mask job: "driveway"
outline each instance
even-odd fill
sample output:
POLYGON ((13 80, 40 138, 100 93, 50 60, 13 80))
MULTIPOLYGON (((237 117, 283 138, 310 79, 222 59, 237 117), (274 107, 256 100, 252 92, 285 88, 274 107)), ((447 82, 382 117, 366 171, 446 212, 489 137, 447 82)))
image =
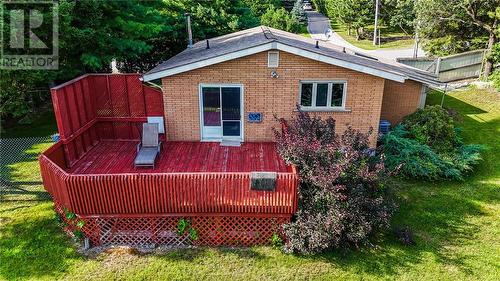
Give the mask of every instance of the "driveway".
MULTIPOLYGON (((366 50, 355 46, 351 44, 345 40, 336 32, 332 32, 330 37, 328 39, 325 34, 328 29, 331 29, 330 21, 327 17, 320 13, 315 11, 306 11, 308 19, 308 30, 312 38, 319 40, 326 41, 333 44, 350 49, 354 51, 369 54, 378 57, 392 60, 396 60, 396 58, 405 57, 413 57, 413 48, 391 49, 366 50)), ((423 50, 419 47, 418 53, 418 57, 422 57, 426 55, 423 50)))

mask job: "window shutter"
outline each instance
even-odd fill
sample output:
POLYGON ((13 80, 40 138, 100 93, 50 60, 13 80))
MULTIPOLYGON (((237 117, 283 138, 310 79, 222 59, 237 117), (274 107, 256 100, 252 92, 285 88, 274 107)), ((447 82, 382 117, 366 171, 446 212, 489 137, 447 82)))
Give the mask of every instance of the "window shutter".
POLYGON ((268 67, 273 68, 274 68, 278 67, 279 63, 279 52, 277 51, 269 51, 268 54, 268 67))

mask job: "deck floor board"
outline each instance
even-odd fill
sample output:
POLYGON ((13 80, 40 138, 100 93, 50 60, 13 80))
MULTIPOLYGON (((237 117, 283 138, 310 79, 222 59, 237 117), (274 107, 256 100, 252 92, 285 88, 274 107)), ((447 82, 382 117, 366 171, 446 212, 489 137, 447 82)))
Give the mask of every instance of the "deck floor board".
POLYGON ((133 163, 136 155, 136 141, 114 141, 102 141, 75 163, 69 172, 76 174, 106 174, 129 173, 169 173, 210 172, 240 172, 263 171, 290 172, 291 168, 281 158, 276 151, 276 145, 272 143, 260 143, 247 142, 238 147, 222 146, 215 142, 164 142, 155 168, 135 168, 133 163))

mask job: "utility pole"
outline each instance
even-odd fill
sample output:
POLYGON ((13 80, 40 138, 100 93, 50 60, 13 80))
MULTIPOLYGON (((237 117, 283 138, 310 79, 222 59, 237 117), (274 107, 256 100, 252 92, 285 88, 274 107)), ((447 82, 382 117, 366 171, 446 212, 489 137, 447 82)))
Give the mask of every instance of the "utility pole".
POLYGON ((418 46, 420 39, 418 35, 418 31, 420 26, 420 21, 421 20, 417 21, 417 26, 415 26, 415 44, 413 46, 413 58, 416 58, 418 55, 418 46))
POLYGON ((378 33, 379 34, 377 31, 378 25, 379 4, 379 0, 376 0, 375 9, 375 19, 374 28, 373 45, 376 46, 377 44, 378 33))
POLYGON ((418 26, 417 29, 415 31, 415 38, 413 54, 413 58, 417 58, 418 54, 419 43, 419 39, 418 26))

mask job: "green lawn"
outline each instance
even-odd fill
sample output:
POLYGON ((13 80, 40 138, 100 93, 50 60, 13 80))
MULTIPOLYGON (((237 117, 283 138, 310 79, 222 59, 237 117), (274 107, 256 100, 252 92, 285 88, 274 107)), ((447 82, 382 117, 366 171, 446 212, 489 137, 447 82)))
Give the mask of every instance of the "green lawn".
MULTIPOLYGON (((443 182, 435 183, 394 181, 395 194, 400 207, 394 219, 394 226, 408 225, 413 231, 417 242, 416 246, 402 246, 388 233, 377 238, 376 246, 356 252, 336 252, 310 257, 287 255, 267 247, 259 247, 248 249, 219 249, 205 248, 173 251, 146 255, 137 254, 130 251, 114 251, 85 258, 77 252, 70 241, 56 225, 51 203, 8 202, 0 204, 0 279, 13 280, 17 279, 114 280, 118 279, 137 280, 201 280, 205 279, 216 280, 228 279, 241 280, 392 280, 500 280, 500 144, 500 94, 483 90, 470 90, 448 94, 444 102, 445 106, 457 110, 463 118, 461 124, 466 142, 486 144, 490 149, 483 155, 485 159, 477 169, 476 173, 463 182, 443 182)), ((434 93, 429 96, 429 103, 440 103, 441 95, 434 93)))
MULTIPOLYGON (((346 27, 342 25, 332 23, 332 29, 336 32, 343 38, 350 43, 355 46, 366 50, 385 49, 411 48, 414 44, 414 40, 408 37, 407 35, 400 31, 391 29, 383 26, 381 28, 381 38, 382 38, 380 46, 374 46, 371 39, 356 40, 354 30, 351 31, 351 35, 349 35, 346 27)), ((373 26, 369 26, 365 28, 369 34, 373 34, 373 26)))
POLYGON ((14 127, 10 128, 2 128, 0 125, 0 137, 3 138, 31 137, 45 136, 49 136, 57 132, 57 127, 54 114, 52 110, 47 110, 40 114, 34 118, 31 124, 22 125, 18 125, 14 127))

